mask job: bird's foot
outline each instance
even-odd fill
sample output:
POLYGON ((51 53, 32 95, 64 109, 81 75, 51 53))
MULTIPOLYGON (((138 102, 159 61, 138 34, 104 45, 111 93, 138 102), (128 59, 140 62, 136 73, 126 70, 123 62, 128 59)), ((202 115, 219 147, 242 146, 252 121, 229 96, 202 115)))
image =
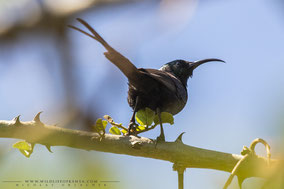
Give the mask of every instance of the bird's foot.
POLYGON ((136 127, 139 125, 134 122, 130 122, 128 126, 128 131, 127 135, 129 136, 130 135, 136 135, 136 127))

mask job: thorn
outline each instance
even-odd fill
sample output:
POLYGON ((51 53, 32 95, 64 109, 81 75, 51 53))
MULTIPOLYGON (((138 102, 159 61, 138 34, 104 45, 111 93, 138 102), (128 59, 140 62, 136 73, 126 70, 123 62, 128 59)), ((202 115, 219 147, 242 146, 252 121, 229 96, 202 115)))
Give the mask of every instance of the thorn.
POLYGON ((51 150, 51 146, 49 145, 45 145, 48 151, 52 153, 53 153, 51 150))
POLYGON ((40 119, 40 115, 42 112, 42 111, 38 113, 37 114, 34 118, 33 121, 39 124, 39 125, 43 124, 40 119))
POLYGON ((179 142, 184 143, 182 141, 182 137, 184 133, 185 135, 185 132, 182 132, 177 138, 175 141, 175 142, 179 142))
POLYGON ((37 113, 33 120, 36 122, 41 122, 40 119, 40 115, 42 112, 42 111, 38 113, 37 113))
POLYGON ((34 147, 36 143, 30 143, 31 145, 31 154, 33 152, 34 148, 34 147))
POLYGON ((15 121, 14 125, 20 125, 21 124, 20 120, 20 116, 22 115, 19 115, 13 119, 15 121))

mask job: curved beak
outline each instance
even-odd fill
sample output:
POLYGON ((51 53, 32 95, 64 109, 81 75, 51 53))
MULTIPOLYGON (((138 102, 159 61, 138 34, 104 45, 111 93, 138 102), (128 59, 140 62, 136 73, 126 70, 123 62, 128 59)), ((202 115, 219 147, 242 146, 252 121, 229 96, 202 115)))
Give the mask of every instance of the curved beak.
POLYGON ((192 63, 191 64, 193 68, 194 69, 198 67, 199 65, 209 62, 218 61, 216 62, 221 62, 225 63, 226 62, 220 59, 210 58, 212 59, 205 59, 197 61, 196 61, 192 63))

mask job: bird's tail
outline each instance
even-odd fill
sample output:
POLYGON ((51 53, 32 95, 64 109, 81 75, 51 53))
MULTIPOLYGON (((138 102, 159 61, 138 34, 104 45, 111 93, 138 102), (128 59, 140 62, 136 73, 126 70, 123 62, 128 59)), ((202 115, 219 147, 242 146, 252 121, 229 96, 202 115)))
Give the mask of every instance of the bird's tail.
POLYGON ((84 19, 77 18, 77 20, 87 28, 93 35, 90 34, 74 26, 70 25, 68 25, 69 27, 78 31, 94 39, 100 43, 106 48, 107 52, 103 53, 106 57, 108 59, 121 70, 128 79, 130 81, 134 80, 133 81, 137 78, 137 74, 139 74, 139 72, 138 70, 133 63, 132 63, 125 57, 109 45, 86 21, 82 20, 84 19))

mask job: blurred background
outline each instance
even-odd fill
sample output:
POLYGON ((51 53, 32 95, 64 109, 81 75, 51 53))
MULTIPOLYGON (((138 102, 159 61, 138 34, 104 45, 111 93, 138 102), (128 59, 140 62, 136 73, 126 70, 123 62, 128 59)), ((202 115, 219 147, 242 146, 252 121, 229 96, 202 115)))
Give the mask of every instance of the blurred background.
MULTIPOLYGON (((192 61, 208 58, 219 58, 225 60, 228 64, 209 63, 198 68, 188 82, 189 102, 182 112, 175 116, 175 125, 165 125, 166 140, 173 141, 182 132, 186 132, 184 139, 185 144, 213 150, 239 154, 243 145, 249 145, 253 139, 260 137, 266 140, 272 146, 272 158, 279 158, 283 152, 283 135, 284 55, 283 51, 284 37, 284 3, 280 0, 233 0, 229 1, 221 0, 210 1, 206 0, 84 0, 0 0, 0 120, 8 120, 20 114, 23 121, 31 120, 37 112, 44 111, 41 117, 44 123, 75 129, 91 131, 90 123, 106 114, 111 115, 115 121, 127 125, 132 112, 127 103, 127 80, 119 70, 103 56, 105 49, 95 41, 88 37, 67 27, 70 24, 84 28, 74 19, 79 17, 84 19, 92 26, 116 49, 131 60, 137 67, 156 68, 172 60, 181 59, 192 61)), ((177 188, 177 174, 173 171, 170 163, 156 160, 97 152, 93 151, 89 152, 63 147, 52 147, 53 153, 48 152, 44 146, 36 145, 34 152, 29 159, 25 157, 17 150, 12 148, 12 144, 19 140, 9 139, 0 139, 0 187, 15 188, 12 184, 1 182, 7 180, 44 179, 96 179, 102 181, 120 181, 100 188, 161 188, 168 189, 177 188)), ((230 173, 211 170, 197 169, 188 169, 185 174, 185 188, 217 189, 222 188, 230 173)), ((263 184, 265 180, 252 178, 244 181, 243 188, 257 188, 263 184)), ((160 134, 158 128, 142 135, 146 137, 155 138, 160 134)), ((258 154, 265 155, 263 147, 257 147, 258 154)), ((237 188, 237 182, 235 178, 231 188, 237 188)))

